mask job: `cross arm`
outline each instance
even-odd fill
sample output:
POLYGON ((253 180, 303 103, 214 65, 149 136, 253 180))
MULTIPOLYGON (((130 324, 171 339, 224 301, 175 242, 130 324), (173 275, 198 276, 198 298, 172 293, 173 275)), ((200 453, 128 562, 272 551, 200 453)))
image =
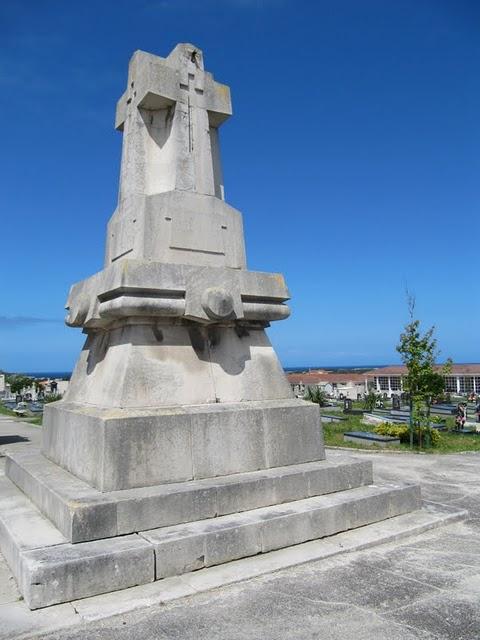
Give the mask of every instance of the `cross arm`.
POLYGON ((211 73, 205 73, 205 77, 204 92, 202 96, 197 96, 198 104, 208 111, 210 125, 216 127, 220 126, 228 117, 232 115, 232 108, 230 90, 228 86, 215 81, 211 73))
POLYGON ((115 129, 122 131, 126 117, 128 105, 139 107, 150 110, 162 109, 172 105, 178 98, 178 81, 176 71, 164 64, 164 59, 141 51, 136 51, 129 64, 128 87, 117 104, 115 123, 115 129))

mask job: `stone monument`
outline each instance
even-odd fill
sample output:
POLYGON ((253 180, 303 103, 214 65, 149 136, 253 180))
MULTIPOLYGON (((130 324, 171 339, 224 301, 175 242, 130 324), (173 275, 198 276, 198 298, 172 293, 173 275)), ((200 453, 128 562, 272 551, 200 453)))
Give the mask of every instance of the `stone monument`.
POLYGON ((230 90, 205 70, 202 51, 191 44, 179 44, 166 59, 137 50, 130 61, 127 88, 117 105, 116 128, 124 133, 118 205, 108 225, 104 269, 72 287, 68 299, 67 325, 82 328, 87 338, 64 399, 45 407, 42 450, 12 451, 7 458, 6 477, 0 483, 0 544, 29 607, 36 608, 145 583, 318 538, 418 509, 421 503, 418 486, 373 485, 370 462, 326 462, 318 405, 295 399, 265 331, 270 322, 287 318, 289 294, 282 275, 247 270, 241 214, 225 202, 218 129, 231 114, 230 90))

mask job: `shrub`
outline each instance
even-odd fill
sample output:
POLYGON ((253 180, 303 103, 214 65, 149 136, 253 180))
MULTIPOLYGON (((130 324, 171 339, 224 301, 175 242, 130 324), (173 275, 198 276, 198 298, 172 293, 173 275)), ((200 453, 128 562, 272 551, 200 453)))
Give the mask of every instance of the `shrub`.
POLYGON ((44 398, 44 402, 45 404, 55 402, 61 400, 62 396, 62 394, 46 394, 44 398))
MULTIPOLYGON (((410 437, 409 425, 389 423, 384 422, 379 424, 374 428, 374 432, 383 435, 399 438, 401 443, 409 443, 409 435, 410 437)), ((418 446, 419 442, 419 436, 421 436, 421 440, 423 444, 425 443, 427 432, 429 433, 431 446, 437 446, 441 439, 440 433, 434 429, 416 428, 414 431, 414 444, 418 446)))
POLYGON ((384 435, 399 438, 401 442, 408 441, 408 436, 409 432, 408 425, 403 424, 396 424, 385 422, 379 424, 374 428, 374 432, 380 435, 384 435))
POLYGON ((363 401, 363 405, 364 409, 370 412, 374 410, 376 406, 377 396, 375 392, 371 391, 369 393, 365 395, 363 401))

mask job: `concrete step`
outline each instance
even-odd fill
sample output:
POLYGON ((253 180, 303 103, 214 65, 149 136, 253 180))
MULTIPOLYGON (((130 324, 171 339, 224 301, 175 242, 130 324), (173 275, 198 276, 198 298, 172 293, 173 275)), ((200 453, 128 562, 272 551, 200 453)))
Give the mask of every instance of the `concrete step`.
POLYGON ((64 536, 40 513, 26 496, 4 476, 0 481, 0 548, 17 581, 18 586, 28 606, 33 609, 98 594, 147 583, 154 580, 154 552, 151 544, 137 534, 75 545, 68 543, 64 536))
POLYGON ((9 479, 0 478, 0 546, 16 578, 27 605, 33 609, 117 590, 197 569, 211 566, 320 538, 413 511, 420 507, 420 489, 416 486, 394 485, 372 485, 330 494, 187 524, 161 528, 141 533, 75 544, 67 543, 65 539, 9 479))
POLYGON ((332 462, 322 461, 201 480, 110 492, 101 492, 45 458, 38 450, 29 447, 29 451, 11 452, 6 459, 6 474, 58 528, 70 542, 82 542, 211 518, 344 490, 369 484, 373 481, 371 462, 345 460, 332 462))
POLYGON ((341 492, 258 509, 252 511, 184 525, 163 528, 140 534, 155 547, 157 579, 175 575, 298 544, 369 524, 419 509, 421 505, 420 487, 413 485, 384 484, 361 487, 341 492))

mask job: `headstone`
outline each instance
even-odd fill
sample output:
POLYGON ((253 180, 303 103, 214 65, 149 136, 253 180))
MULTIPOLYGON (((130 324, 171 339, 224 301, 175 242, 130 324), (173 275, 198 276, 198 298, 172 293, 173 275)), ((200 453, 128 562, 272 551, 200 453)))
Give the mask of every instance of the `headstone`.
POLYGON ((401 405, 400 396, 395 394, 393 395, 392 396, 392 409, 395 410, 399 410, 401 409, 401 405))
POLYGON ((344 400, 344 412, 347 413, 351 411, 352 411, 353 405, 352 399, 346 398, 344 400))
POLYGON ((372 485, 371 464, 362 462, 326 463, 319 405, 296 399, 264 330, 270 322, 287 318, 289 293, 281 275, 247 270, 241 214, 224 201, 218 130, 231 113, 230 91, 205 70, 202 51, 190 44, 178 44, 166 59, 137 50, 130 62, 127 89, 117 104, 116 127, 124 133, 118 206, 108 225, 104 270, 70 288, 67 324, 84 330, 86 341, 63 399, 45 406, 42 452, 31 446, 27 454, 8 453, 5 473, 18 487, 21 521, 38 522, 39 510, 53 522, 45 547, 37 540, 34 523, 19 543, 14 536, 18 525, 0 501, 0 543, 31 609, 123 588, 295 544, 419 508, 419 488, 372 485), (322 494, 336 492, 334 502, 322 494))

